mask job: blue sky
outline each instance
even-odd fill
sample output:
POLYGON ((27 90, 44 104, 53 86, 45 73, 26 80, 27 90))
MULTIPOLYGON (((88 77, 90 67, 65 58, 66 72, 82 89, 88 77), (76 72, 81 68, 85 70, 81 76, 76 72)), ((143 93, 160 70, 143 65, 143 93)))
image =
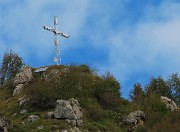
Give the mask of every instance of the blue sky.
POLYGON ((36 67, 53 64, 53 59, 54 39, 53 34, 43 29, 42 26, 45 25, 53 27, 53 22, 54 16, 58 16, 59 22, 59 30, 72 36, 68 39, 59 37, 62 61, 63 64, 69 64, 73 63, 84 64, 88 64, 93 67, 99 69, 100 73, 111 72, 121 84, 121 90, 123 97, 128 98, 129 92, 133 87, 133 84, 138 82, 144 85, 147 84, 151 77, 160 75, 165 78, 174 73, 179 73, 180 69, 180 0, 97 0, 27 0, 0 0, 0 62, 6 49, 11 49, 23 57, 25 63, 31 66, 36 67))

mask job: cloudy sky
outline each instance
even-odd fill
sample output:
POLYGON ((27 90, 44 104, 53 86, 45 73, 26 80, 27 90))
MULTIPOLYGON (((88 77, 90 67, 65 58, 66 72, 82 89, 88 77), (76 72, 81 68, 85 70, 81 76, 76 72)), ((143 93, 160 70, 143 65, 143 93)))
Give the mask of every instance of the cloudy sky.
POLYGON ((138 82, 144 85, 147 84, 151 77, 160 75, 165 78, 174 73, 178 73, 180 70, 180 0, 0 0, 0 62, 6 49, 11 49, 20 55, 24 59, 25 63, 31 66, 36 67, 53 64, 54 37, 53 34, 43 29, 42 26, 45 25, 53 27, 53 22, 54 16, 58 17, 59 30, 68 34, 71 36, 68 40, 59 36, 62 61, 63 64, 69 64, 74 63, 83 64, 87 64, 100 70, 100 73, 111 72, 121 84, 122 88, 121 90, 123 97, 128 98, 129 92, 132 88, 134 83, 138 82))

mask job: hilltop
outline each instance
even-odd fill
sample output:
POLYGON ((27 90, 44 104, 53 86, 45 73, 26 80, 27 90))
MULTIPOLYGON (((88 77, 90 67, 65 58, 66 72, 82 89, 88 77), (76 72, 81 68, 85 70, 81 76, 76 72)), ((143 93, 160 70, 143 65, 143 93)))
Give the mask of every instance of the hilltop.
POLYGON ((178 108, 170 99, 170 103, 174 105, 168 107, 163 102, 158 94, 144 95, 139 93, 138 96, 141 99, 134 99, 134 101, 129 101, 122 98, 120 93, 121 89, 120 83, 109 72, 104 75, 99 75, 96 73, 97 69, 93 69, 86 65, 72 65, 68 66, 62 65, 54 66, 45 67, 40 69, 27 66, 23 67, 16 75, 13 79, 7 80, 5 84, 0 87, 0 113, 1 117, 0 122, 2 128, 2 120, 7 122, 5 127, 10 131, 48 131, 60 131, 64 132, 75 131, 94 131, 92 132, 101 131, 115 132, 128 131, 165 131, 163 130, 179 131, 180 115, 178 108))

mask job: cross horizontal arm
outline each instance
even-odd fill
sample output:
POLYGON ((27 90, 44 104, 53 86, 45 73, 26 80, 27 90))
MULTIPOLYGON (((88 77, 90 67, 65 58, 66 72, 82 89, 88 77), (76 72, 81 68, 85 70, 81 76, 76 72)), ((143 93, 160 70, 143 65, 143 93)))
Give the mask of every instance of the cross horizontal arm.
POLYGON ((43 26, 43 29, 53 32, 54 32, 54 29, 51 28, 46 26, 43 26))
POLYGON ((60 35, 66 38, 70 38, 68 37, 70 36, 64 33, 57 33, 57 35, 60 35))

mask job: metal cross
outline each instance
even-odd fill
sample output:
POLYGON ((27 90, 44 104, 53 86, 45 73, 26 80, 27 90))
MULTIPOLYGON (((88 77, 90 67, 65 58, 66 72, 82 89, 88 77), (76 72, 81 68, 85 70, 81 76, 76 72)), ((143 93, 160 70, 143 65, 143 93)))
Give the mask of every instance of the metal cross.
POLYGON ((69 38, 69 35, 65 34, 66 33, 61 33, 59 32, 57 26, 58 28, 58 20, 56 15, 54 18, 54 29, 51 28, 47 26, 43 26, 43 28, 49 31, 54 33, 54 59, 53 59, 56 64, 57 65, 61 64, 60 50, 58 40, 58 35, 63 36, 61 37, 69 38))

